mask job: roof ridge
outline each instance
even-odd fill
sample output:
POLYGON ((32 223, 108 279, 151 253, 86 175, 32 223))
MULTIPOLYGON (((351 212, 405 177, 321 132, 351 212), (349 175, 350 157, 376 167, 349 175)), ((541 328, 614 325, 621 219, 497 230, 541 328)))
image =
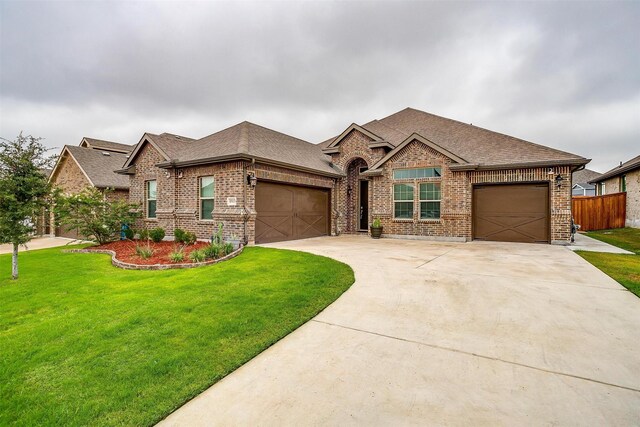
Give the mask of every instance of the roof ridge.
POLYGON ((240 128, 240 133, 238 145, 238 153, 248 154, 249 150, 249 126, 251 123, 247 121, 244 121, 239 124, 240 128))
MULTIPOLYGON (((556 152, 566 154, 574 157, 575 158, 585 158, 581 156, 561 150, 556 149, 551 147, 536 143, 506 134, 501 132, 494 131, 483 127, 474 125, 470 123, 461 122, 461 121, 438 115, 413 108, 407 106, 407 108, 383 118, 379 120, 381 121, 408 110, 416 112, 421 114, 435 117, 466 126, 470 126, 485 132, 496 134, 515 140, 531 145, 556 152)), ((394 129, 398 130, 397 128, 391 127, 394 129)))
POLYGON ((288 137, 310 145, 316 146, 318 144, 315 144, 297 137, 269 128, 268 127, 257 124, 248 121, 244 121, 247 123, 255 127, 258 127, 274 133, 276 133, 287 136, 288 137))

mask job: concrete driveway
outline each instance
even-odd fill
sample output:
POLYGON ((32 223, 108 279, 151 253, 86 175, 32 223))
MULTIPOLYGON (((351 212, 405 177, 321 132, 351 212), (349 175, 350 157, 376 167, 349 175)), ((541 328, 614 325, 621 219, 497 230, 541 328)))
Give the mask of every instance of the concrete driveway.
POLYGON ((267 246, 306 251, 335 258, 351 265, 356 274, 356 284, 321 314, 166 418, 163 425, 481 425, 640 425, 640 299, 569 250, 559 246, 475 242, 463 244, 344 236, 287 242, 267 246))

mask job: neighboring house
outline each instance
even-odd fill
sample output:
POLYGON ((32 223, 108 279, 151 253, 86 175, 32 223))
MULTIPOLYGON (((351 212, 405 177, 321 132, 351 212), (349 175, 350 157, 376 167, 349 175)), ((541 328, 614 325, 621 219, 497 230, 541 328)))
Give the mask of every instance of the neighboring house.
POLYGON ((589 182, 593 179, 597 178, 601 173, 585 168, 577 171, 573 172, 572 177, 572 196, 596 196, 596 189, 595 185, 589 182))
MULTIPOLYGON (((79 146, 64 146, 54 167, 49 177, 49 182, 67 194, 75 194, 87 188, 94 187, 103 191, 108 188, 107 197, 113 199, 119 199, 128 200, 129 186, 129 178, 113 172, 127 160, 128 154, 134 146, 84 137, 79 146)), ((57 236, 76 238, 77 234, 71 230, 63 230, 59 228, 54 231, 57 236)), ((52 218, 49 223, 54 223, 52 218)))
POLYGON ((592 179, 590 182, 596 186, 598 195, 604 195, 622 192, 626 192, 626 218, 625 222, 626 226, 631 227, 640 228, 640 155, 624 163, 592 179))
POLYGON ((353 124, 338 136, 317 145, 250 123, 245 122, 197 140, 170 134, 144 134, 119 173, 130 174, 130 201, 143 203, 144 215, 138 226, 163 227, 170 237, 176 227, 196 232, 199 238, 210 238, 218 223, 224 223, 225 238, 233 234, 251 244, 336 234, 366 232, 373 218, 380 218, 384 228, 384 235, 462 241, 473 239, 530 242, 569 242, 571 228, 571 173, 588 163, 589 159, 413 109, 408 108, 388 117, 361 125, 353 124))

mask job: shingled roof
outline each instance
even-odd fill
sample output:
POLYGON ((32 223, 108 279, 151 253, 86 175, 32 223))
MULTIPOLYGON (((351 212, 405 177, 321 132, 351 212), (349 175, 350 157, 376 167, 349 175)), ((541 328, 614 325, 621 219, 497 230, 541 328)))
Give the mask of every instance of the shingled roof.
POLYGON ((586 168, 581 170, 573 172, 572 177, 573 184, 588 184, 591 180, 596 178, 602 175, 598 172, 586 168))
POLYGON ((61 158, 68 152, 85 174, 92 185, 98 188, 129 189, 129 178, 123 175, 117 174, 114 171, 122 167, 127 159, 127 154, 100 150, 92 148, 77 146, 65 146, 62 151, 61 158))
POLYGON ((134 146, 115 142, 111 141, 102 140, 86 137, 84 137, 80 143, 80 147, 85 147, 100 150, 110 151, 124 153, 128 153, 133 150, 134 146))
POLYGON ((640 169, 640 155, 639 155, 624 163, 596 177, 589 181, 591 183, 596 183, 625 173, 636 169, 640 169))
MULTIPOLYGON (((496 167, 522 167, 527 165, 560 164, 586 164, 589 160, 581 156, 544 146, 472 125, 410 108, 401 111, 379 120, 374 120, 361 126, 367 130, 379 136, 381 140, 397 147, 408 139, 417 134, 436 146, 454 155, 464 162, 454 166, 459 168, 496 167)), ((335 146, 339 143, 337 137, 318 144, 323 148, 335 146)), ((375 165, 372 169, 382 165, 375 165)))
POLYGON ((329 157, 322 153, 321 148, 317 145, 246 121, 197 140, 159 139, 156 135, 151 135, 151 140, 163 151, 167 161, 158 165, 162 167, 171 167, 188 166, 237 159, 253 159, 257 161, 280 165, 332 176, 342 175, 342 171, 332 166, 329 157))

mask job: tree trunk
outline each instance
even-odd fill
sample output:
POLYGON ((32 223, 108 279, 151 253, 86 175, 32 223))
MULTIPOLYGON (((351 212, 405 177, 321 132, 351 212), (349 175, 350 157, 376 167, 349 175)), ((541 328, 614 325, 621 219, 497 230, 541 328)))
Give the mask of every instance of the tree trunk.
POLYGON ((14 242, 13 246, 12 263, 12 277, 14 280, 18 279, 18 244, 14 242))

